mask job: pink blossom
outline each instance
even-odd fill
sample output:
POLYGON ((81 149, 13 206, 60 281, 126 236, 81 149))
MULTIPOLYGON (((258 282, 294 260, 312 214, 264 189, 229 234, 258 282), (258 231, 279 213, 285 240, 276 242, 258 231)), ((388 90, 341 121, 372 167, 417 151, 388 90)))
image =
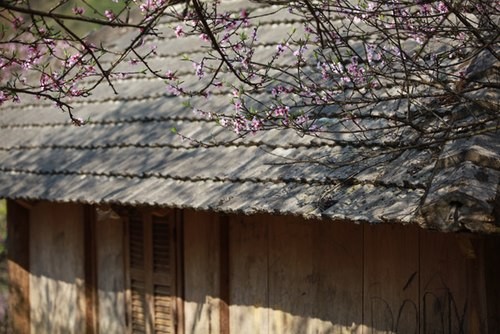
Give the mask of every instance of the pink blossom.
POLYGON ((104 14, 106 18, 110 21, 113 21, 115 18, 115 14, 110 10, 105 10, 104 14))
POLYGON ((275 116, 289 117, 288 116, 290 108, 287 106, 279 106, 275 108, 274 111, 275 116))
POLYGON ((78 117, 73 117, 72 119, 72 123, 76 126, 82 126, 86 123, 85 122, 82 118, 78 117))
POLYGON ((168 80, 172 80, 176 79, 175 73, 170 70, 168 70, 165 74, 165 78, 168 80))
POLYGON ((296 123, 299 125, 306 123, 306 122, 310 120, 309 119, 307 115, 302 115, 298 117, 297 116, 296 123))
POLYGON ((432 13, 432 8, 429 4, 425 3, 423 4, 421 4, 419 9, 422 14, 424 15, 428 15, 432 13))
POLYGON ((284 48, 283 43, 282 45, 281 43, 276 46, 277 55, 278 55, 282 54, 285 50, 285 46, 284 48))
POLYGON ((438 5, 438 10, 439 12, 445 14, 443 13, 448 13, 448 9, 447 5, 443 2, 439 2, 438 5))
POLYGON ((203 33, 201 34, 199 35, 201 36, 199 36, 201 40, 205 42, 209 42, 209 36, 207 34, 203 33))
POLYGON ((175 34, 177 38, 184 36, 184 32, 182 26, 178 25, 179 26, 176 26, 175 30, 175 34))
POLYGON ((144 13, 152 12, 156 10, 165 3, 165 0, 147 0, 139 6, 140 10, 144 13))
POLYGON ((20 28, 23 23, 24 23, 24 19, 22 17, 18 16, 19 17, 16 17, 12 20, 12 24, 15 29, 20 28))
POLYGON ((242 132, 247 129, 247 127, 244 121, 239 117, 234 119, 233 120, 233 129, 236 134, 240 134, 242 132))
POLYGON ((74 97, 83 95, 83 91, 78 89, 74 86, 72 86, 70 90, 70 95, 74 97))
POLYGON ((82 7, 74 7, 72 10, 75 15, 83 15, 85 11, 86 10, 82 7))
POLYGON ((242 9, 240 12, 240 18, 243 19, 247 19, 248 17, 248 13, 246 9, 242 9))
POLYGON ((347 67, 347 71, 351 77, 355 84, 356 83, 360 83, 365 82, 365 70, 364 66, 358 63, 358 59, 357 57, 353 57, 351 58, 351 62, 347 67))
POLYGON ((96 72, 95 66, 91 65, 88 65, 84 67, 85 69, 85 73, 86 71, 87 76, 90 75, 95 74, 96 72))
POLYGON ((251 128, 252 132, 255 132, 261 130, 263 127, 263 123, 261 119, 259 119, 255 116, 254 116, 251 122, 251 128))
POLYGON ((199 79, 200 79, 205 76, 204 69, 204 65, 203 61, 199 63, 194 62, 193 65, 194 69, 195 67, 195 72, 199 79))
POLYGON ((8 100, 8 95, 6 95, 4 91, 0 91, 0 105, 1 105, 6 101, 8 100))
POLYGON ((78 53, 73 55, 66 60, 66 65, 67 67, 71 67, 80 62, 82 56, 78 53))

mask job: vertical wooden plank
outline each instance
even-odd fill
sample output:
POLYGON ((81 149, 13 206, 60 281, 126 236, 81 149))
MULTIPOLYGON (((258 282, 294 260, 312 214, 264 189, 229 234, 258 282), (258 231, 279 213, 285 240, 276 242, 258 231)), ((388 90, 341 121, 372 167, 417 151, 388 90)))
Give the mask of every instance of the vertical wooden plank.
POLYGON ((84 241, 83 206, 79 204, 59 204, 47 202, 42 202, 33 207, 30 213, 30 219, 32 223, 30 227, 30 269, 31 331, 38 333, 72 333, 82 331, 85 327, 85 311, 84 266, 84 241))
POLYGON ((230 217, 230 300, 230 326, 232 333, 246 333, 265 334, 269 333, 269 323, 268 256, 268 229, 270 224, 268 215, 243 216, 239 215, 230 217))
POLYGON ((184 213, 184 243, 185 247, 184 251, 185 261, 184 275, 185 279, 185 303, 184 307, 185 325, 185 332, 205 334, 220 333, 220 319, 219 308, 220 304, 219 295, 220 282, 219 253, 220 247, 218 218, 216 214, 212 213, 187 210, 184 213))
POLYGON ((316 288, 312 316, 315 320, 308 331, 314 333, 362 333, 363 295, 363 229, 361 225, 344 222, 303 222, 307 224, 311 224, 314 230, 313 247, 314 281, 316 288))
POLYGON ((30 265, 29 242, 30 230, 29 211, 25 208, 12 200, 7 200, 7 262, 9 277, 9 305, 8 305, 10 321, 10 325, 14 333, 30 333, 30 304, 29 293, 30 289, 29 278, 30 265))
POLYGON ((473 246, 475 242, 467 235, 449 234, 427 231, 421 231, 421 270, 422 332, 427 334, 434 333, 446 334, 459 333, 480 333, 486 332, 484 315, 486 307, 483 303, 486 298, 484 294, 484 277, 482 273, 482 247, 473 246))
POLYGON ((132 297, 131 274, 131 258, 130 251, 131 247, 129 242, 130 238, 130 218, 127 216, 122 218, 124 223, 124 239, 123 243, 124 247, 124 256, 125 278, 125 289, 126 311, 126 322, 127 334, 131 334, 132 332, 132 297))
POLYGON ((152 249, 153 242, 152 239, 152 222, 150 213, 143 212, 142 217, 144 241, 144 269, 145 301, 145 306, 144 315, 146 318, 145 324, 146 326, 146 334, 150 334, 154 333, 154 327, 153 329, 154 319, 154 297, 152 271, 153 266, 152 249))
POLYGON ((230 305, 230 283, 229 274, 230 270, 229 237, 229 218, 225 215, 221 215, 219 221, 219 233, 220 248, 219 252, 220 256, 220 284, 219 288, 220 304, 219 308, 220 320, 220 334, 229 334, 230 332, 229 303, 230 305))
POLYGON ((84 210, 84 263, 85 285, 86 317, 86 334, 93 334, 98 332, 97 303, 97 258, 96 249, 95 226, 95 208, 89 205, 85 205, 84 210))
POLYGON ((315 287, 318 278, 314 276, 313 268, 312 237, 312 224, 308 224, 298 218, 288 217, 273 217, 269 224, 269 304, 270 310, 269 333, 308 333, 313 307, 315 287))
POLYGON ((128 244, 124 246, 124 230, 126 226, 121 218, 109 208, 99 208, 95 229, 97 266, 98 312, 98 327, 99 333, 127 333, 126 318, 126 314, 125 291, 127 291, 125 273, 129 271, 126 267, 125 255, 129 253, 124 250, 128 248, 128 244))
POLYGON ((468 316, 468 333, 473 334, 482 334, 487 333, 486 312, 487 307, 486 302, 486 295, 484 269, 484 239, 479 236, 473 236, 471 235, 464 238, 470 242, 466 243, 472 248, 473 256, 467 257, 467 265, 466 269, 467 275, 466 281, 467 287, 467 292, 468 308, 467 312, 468 316))
POLYGON ((368 328, 367 333, 419 333, 419 311, 419 276, 418 231, 416 227, 406 227, 399 225, 379 224, 381 225, 364 225, 364 323, 368 328))
POLYGON ((176 224, 176 241, 175 245, 176 249, 175 266, 177 270, 176 273, 176 316, 175 318, 177 322, 176 325, 176 334, 185 334, 184 299, 185 295, 184 286, 184 239, 184 215, 183 210, 175 210, 176 224))
POLYGON ((488 333, 493 334, 500 328, 500 248, 500 236, 489 236, 485 237, 484 258, 485 286, 487 306, 487 313, 486 311, 488 333))

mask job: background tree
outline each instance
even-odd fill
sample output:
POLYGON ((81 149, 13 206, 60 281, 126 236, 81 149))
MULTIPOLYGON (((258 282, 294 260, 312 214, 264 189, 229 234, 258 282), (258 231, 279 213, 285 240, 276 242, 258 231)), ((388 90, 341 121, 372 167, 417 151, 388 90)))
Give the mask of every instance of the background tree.
POLYGON ((212 92, 232 92, 225 110, 206 110, 193 104, 193 109, 242 135, 278 128, 289 128, 328 140, 372 146, 376 154, 438 144, 453 138, 466 138, 476 134, 498 131, 499 23, 500 2, 496 1, 469 0, 455 1, 355 1, 347 0, 325 1, 257 1, 275 5, 265 15, 253 13, 251 9, 241 8, 236 12, 227 12, 219 2, 150 0, 144 1, 114 0, 109 8, 95 6, 89 1, 60 1, 48 8, 42 1, 0 1, 0 15, 2 19, 2 45, 0 51, 0 102, 18 102, 28 95, 51 100, 59 107, 67 111, 74 124, 81 125, 85 122, 71 113, 72 98, 89 96, 96 87, 104 84, 114 91, 113 79, 120 76, 143 74, 119 71, 122 62, 142 63, 149 73, 163 79, 169 91, 178 95, 211 97, 212 92), (201 58, 189 59, 200 82, 195 85, 183 81, 183 73, 174 69, 154 69, 148 61, 156 52, 143 44, 151 35, 158 35, 157 23, 169 21, 178 39, 195 33, 207 51, 201 58), (259 24, 279 11, 287 11, 290 18, 299 23, 295 29, 280 37, 280 42, 268 45, 266 58, 258 57, 262 29, 259 24), (106 39, 101 40, 72 28, 75 22, 103 26, 109 29, 127 29, 134 32, 127 47, 116 50, 106 39))

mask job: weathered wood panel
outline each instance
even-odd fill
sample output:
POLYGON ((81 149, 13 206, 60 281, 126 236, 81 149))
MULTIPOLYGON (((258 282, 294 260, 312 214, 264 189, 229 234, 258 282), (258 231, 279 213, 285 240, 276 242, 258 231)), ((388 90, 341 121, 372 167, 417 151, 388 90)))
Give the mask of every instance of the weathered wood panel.
POLYGON ((11 327, 14 333, 30 333, 29 278, 30 263, 29 244, 29 211, 25 208, 14 201, 8 199, 7 204, 7 247, 8 253, 7 266, 9 274, 9 302, 8 307, 11 327))
POLYGON ((269 333, 268 282, 268 240, 269 217, 264 215, 255 216, 232 216, 230 223, 230 305, 229 313, 230 317, 230 328, 232 333, 246 333, 265 334, 269 333))
POLYGON ((485 291, 487 291, 486 299, 487 301, 487 323, 488 333, 495 333, 500 327, 500 247, 500 236, 489 236, 485 238, 484 247, 485 284, 485 291))
POLYGON ((362 314, 362 227, 354 224, 307 222, 288 217, 271 218, 265 215, 247 217, 234 217, 231 221, 231 250, 230 254, 231 282, 231 305, 230 310, 232 333, 344 333, 361 332, 362 314))
POLYGON ((421 231, 421 301, 422 329, 425 334, 480 333, 486 333, 487 329, 484 326, 485 305, 483 268, 481 264, 483 255, 480 247, 474 246, 474 241, 465 235, 436 233, 438 232, 421 231))
POLYGON ((85 294, 84 287, 83 206, 76 204, 59 204, 43 202, 34 206, 30 213, 30 259, 31 275, 30 280, 31 320, 31 332, 36 333, 76 333, 85 331, 85 294))
POLYGON ((98 311, 99 325, 99 333, 126 333, 125 285, 124 268, 123 222, 118 215, 114 214, 111 210, 99 210, 97 218, 96 230, 97 262, 98 311))
POLYGON ((84 205, 84 274, 86 309, 86 334, 94 334, 98 332, 98 320, 99 320, 97 312, 97 269, 96 264, 97 260, 96 247, 96 225, 95 208, 90 205, 84 205))
POLYGON ((407 227, 385 224, 383 225, 364 225, 364 297, 363 301, 364 313, 364 323, 368 328, 364 333, 406 333, 410 334, 419 332, 419 275, 419 252, 418 229, 414 227, 407 227))
POLYGON ((314 320, 308 332, 313 333, 361 333, 362 327, 363 266, 363 226, 346 223, 317 222, 311 225, 314 229, 313 256, 315 285, 316 289, 313 307, 313 316, 314 320))
POLYGON ((230 334, 230 318, 229 314, 230 294, 230 242, 229 223, 229 219, 227 215, 220 216, 219 225, 219 242, 220 240, 219 257, 219 294, 220 302, 219 306, 220 324, 220 334, 230 334))
MULTIPOLYGON (((275 217, 266 215, 244 216, 231 216, 229 222, 229 256, 223 256, 224 247, 222 242, 219 217, 207 213, 185 212, 185 260, 186 332, 221 333, 228 329, 221 325, 220 298, 227 287, 220 275, 229 272, 229 297, 224 299, 229 301, 229 328, 231 333, 458 333, 485 333, 488 325, 486 318, 488 307, 484 281, 492 282, 495 272, 484 274, 483 242, 481 237, 472 239, 454 234, 435 233, 398 225, 357 225, 346 223, 307 221, 292 217, 275 217), (228 261, 230 266, 224 269, 223 261, 228 261)), ((492 310, 497 305, 490 302, 492 310)))
POLYGON ((184 307, 185 329, 185 333, 190 333, 211 334, 220 332, 220 315, 219 311, 220 301, 219 297, 220 281, 219 253, 220 249, 219 238, 219 217, 215 214, 187 210, 184 216, 184 273, 185 281, 184 289, 185 303, 184 307))
POLYGON ((288 217, 275 217, 270 221, 269 238, 269 305, 270 309, 269 324, 270 333, 308 333, 312 316, 315 291, 315 286, 317 279, 314 275, 313 264, 313 244, 311 224, 305 223, 296 218, 288 217))

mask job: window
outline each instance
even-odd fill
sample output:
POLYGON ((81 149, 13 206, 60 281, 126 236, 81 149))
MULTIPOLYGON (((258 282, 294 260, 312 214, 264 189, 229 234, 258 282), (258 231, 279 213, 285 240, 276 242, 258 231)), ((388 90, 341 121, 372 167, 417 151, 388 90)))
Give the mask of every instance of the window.
POLYGON ((176 246, 175 216, 174 211, 165 211, 157 212, 132 210, 127 213, 126 243, 127 279, 127 293, 128 321, 129 333, 147 333, 172 334, 176 332, 177 316, 176 297, 177 293, 176 286, 176 246))

